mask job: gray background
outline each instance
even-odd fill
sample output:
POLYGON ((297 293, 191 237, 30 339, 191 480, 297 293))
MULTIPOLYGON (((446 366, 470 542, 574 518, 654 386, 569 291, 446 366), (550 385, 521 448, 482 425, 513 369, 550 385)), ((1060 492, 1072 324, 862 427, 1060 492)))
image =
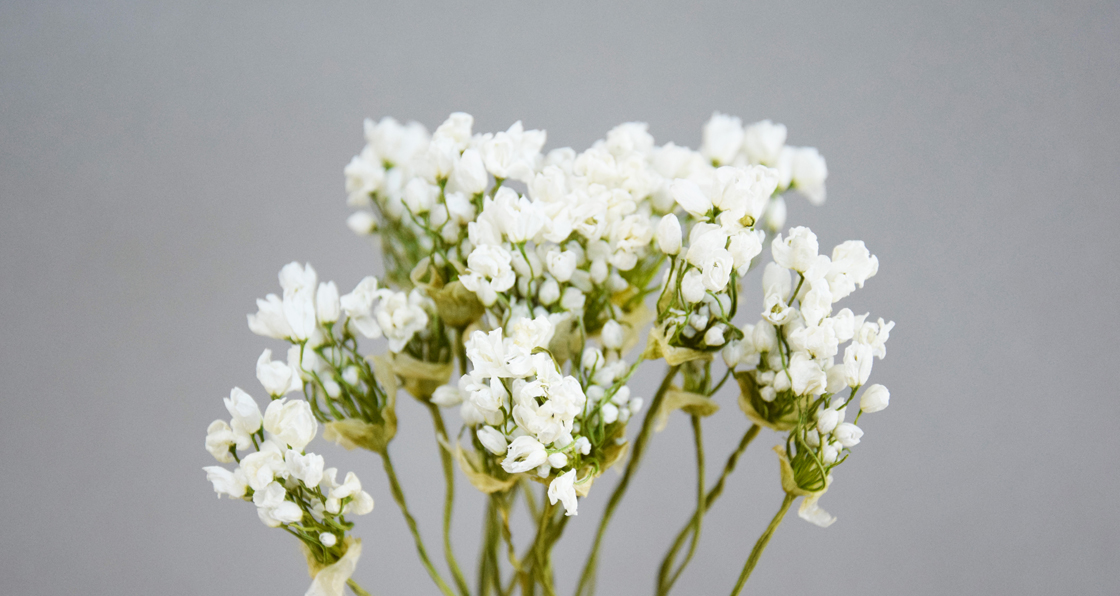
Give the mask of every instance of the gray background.
MULTIPOLYGON (((645 120, 658 141, 698 145, 701 125, 714 110, 786 123, 792 144, 818 146, 829 162, 829 203, 818 209, 793 200, 790 221, 812 226, 825 245, 862 238, 881 259, 880 273, 849 304, 899 323, 873 378, 892 389, 892 407, 865 420, 866 436, 822 503, 840 520, 825 531, 791 516, 780 529, 748 588, 756 594, 1114 594, 1120 591, 1117 371, 1117 192, 1120 187, 1120 10, 1114 5, 1016 3, 813 6, 565 3, 564 9, 523 2, 477 8, 399 4, 362 9, 271 3, 225 6, 4 2, 0 7, 0 375, 2 390, 0 594, 302 594, 309 580, 292 538, 259 524, 251 505, 215 499, 202 471, 204 430, 235 383, 258 394, 253 362, 267 342, 245 328, 254 298, 277 289, 277 269, 290 260, 309 261, 346 290, 379 267, 377 254, 346 229, 342 167, 362 146, 361 118, 389 115, 434 127, 452 110, 472 112, 479 130, 504 130, 514 119, 549 132, 548 146, 585 147, 621 121, 645 120)), ((657 560, 693 505, 689 426, 679 417, 656 441, 607 540, 601 594, 649 594, 657 560)), ((781 501, 773 434, 762 433, 711 516, 702 548, 676 594, 728 593, 750 546, 781 501)), ((356 529, 367 545, 356 578, 379 595, 431 593, 375 459, 319 444, 329 463, 358 471, 379 505, 356 529)), ((432 549, 439 553, 437 460, 424 412, 407 402, 401 406, 402 433, 393 448, 432 549)), ((581 506, 555 556, 562 593, 568 594, 612 480, 605 480, 581 506)), ((712 474, 747 424, 724 392, 724 411, 706 425, 712 474)), ((472 574, 481 500, 461 480, 457 545, 472 574)), ((637 391, 649 395, 660 374, 650 366, 637 391)))

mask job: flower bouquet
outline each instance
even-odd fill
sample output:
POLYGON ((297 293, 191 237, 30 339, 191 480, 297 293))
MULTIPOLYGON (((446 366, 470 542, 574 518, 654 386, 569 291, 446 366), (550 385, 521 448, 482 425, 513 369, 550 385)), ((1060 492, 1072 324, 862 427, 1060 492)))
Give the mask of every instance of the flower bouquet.
POLYGON ((793 501, 802 496, 798 516, 823 528, 835 521, 818 503, 862 436, 860 417, 886 408, 890 394, 882 385, 867 385, 874 358, 883 358, 892 324, 837 305, 877 272, 879 262, 860 241, 847 241, 821 255, 815 234, 805 227, 786 228, 786 195, 796 193, 817 206, 825 201, 826 163, 816 149, 786 145, 786 127, 765 120, 744 127, 739 119, 716 113, 704 127, 701 149, 655 144, 644 123, 623 123, 582 153, 563 147, 542 154, 546 133, 516 123, 504 132, 475 134, 471 115, 454 113, 433 132, 389 118, 365 122, 366 147, 344 168, 352 231, 379 243, 385 274, 365 277, 348 294, 319 279, 312 266, 290 263, 279 272, 281 294, 268 294, 248 318, 250 331, 288 345, 281 359, 266 348, 257 361, 256 375, 270 400, 265 408, 239 387, 224 401, 231 419, 212 422, 204 445, 220 464, 204 468, 217 494, 253 503, 261 522, 296 537, 312 578, 307 595, 369 594, 351 578, 363 549, 353 520, 374 510, 373 500, 353 471, 342 475, 307 447, 321 429, 325 440, 379 457, 392 495, 415 539, 415 549, 437 590, 445 596, 556 594, 551 553, 584 498, 606 498, 606 506, 578 579, 577 596, 593 593, 602 538, 653 438, 679 409, 691 422, 697 452, 696 501, 657 571, 656 594, 669 594, 694 554, 704 520, 740 457, 764 426, 778 433, 777 462, 785 495, 773 520, 748 554, 732 594, 739 592, 793 501), (444 563, 437 564, 422 538, 391 457, 401 390, 430 413, 446 488, 442 523, 444 563), (451 545, 455 479, 460 476, 488 497, 476 572, 470 582, 451 545), (713 484, 706 480, 703 421, 720 410, 713 397, 726 386, 737 391, 744 431, 713 484), (663 379, 652 396, 637 396, 628 384, 641 365, 663 371, 663 379), (523 507, 536 531, 515 541, 509 520, 523 507), (761 265, 761 298, 744 296, 744 276, 761 265), (595 488, 611 467, 621 472, 613 486, 595 488), (450 428, 444 413, 451 408, 458 414, 450 428))

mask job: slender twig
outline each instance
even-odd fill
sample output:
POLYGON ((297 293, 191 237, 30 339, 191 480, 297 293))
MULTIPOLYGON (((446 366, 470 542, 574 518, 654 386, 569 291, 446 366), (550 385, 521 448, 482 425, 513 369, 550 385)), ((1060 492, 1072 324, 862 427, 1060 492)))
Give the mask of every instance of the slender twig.
MULTIPOLYGON (((741 439, 735 451, 730 454, 720 477, 707 494, 704 503, 704 513, 706 514, 722 493, 727 479, 734 470, 738 461, 747 448, 760 431, 760 425, 752 424, 741 439)), ((689 521, 678 533, 673 544, 660 565, 662 570, 666 570, 683 546, 685 540, 689 535, 699 511, 695 511, 689 521)), ((659 594, 667 594, 671 585, 667 587, 659 583, 659 594)), ((677 570, 678 575, 683 570, 684 564, 677 570)))
POLYGON ((347 579, 347 584, 351 589, 357 596, 371 596, 370 592, 365 590, 352 579, 347 579))
POLYGON ((470 590, 453 552, 451 538, 451 526, 455 493, 454 488, 454 465, 450 452, 443 446, 448 444, 448 438, 440 410, 437 404, 427 401, 427 405, 431 415, 435 431, 440 440, 437 448, 440 454, 446 487, 443 514, 443 543, 445 556, 454 581, 462 596, 470 596, 470 590))
POLYGON ((779 525, 796 496, 787 493, 777 514, 775 515, 770 524, 760 537, 754 546, 747 560, 736 584, 731 593, 731 596, 737 596, 746 582, 757 563, 762 553, 766 547, 772 535, 779 525))
POLYGON ((645 415, 640 432, 633 444, 630 459, 617 486, 611 495, 599 525, 592 549, 584 565, 576 591, 577 596, 594 594, 594 578, 597 566, 598 556, 605 530, 614 512, 626 491, 632 476, 639 464, 652 429, 653 422, 669 387, 679 369, 679 365, 670 366, 645 415))
POLYGON ((455 596, 454 592, 449 587, 432 563, 428 555, 414 518, 408 508, 404 495, 387 450, 379 452, 390 484, 391 492, 400 509, 413 536, 420 559, 431 577, 444 596, 455 596))
POLYGON ((691 531, 691 538, 689 548, 684 559, 670 577, 671 560, 667 557, 663 562, 659 571, 658 584, 658 594, 665 594, 669 592, 694 555, 700 539, 703 517, 706 512, 705 477, 705 465, 701 421, 701 416, 691 415, 697 461, 697 508, 689 524, 686 528, 691 531))

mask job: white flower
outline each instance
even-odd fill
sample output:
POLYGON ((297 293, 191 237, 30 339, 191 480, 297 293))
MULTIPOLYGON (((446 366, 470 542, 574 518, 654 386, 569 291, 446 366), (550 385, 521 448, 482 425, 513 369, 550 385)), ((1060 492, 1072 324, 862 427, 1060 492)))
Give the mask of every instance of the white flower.
POLYGON ((502 231, 511 243, 518 244, 532 240, 542 230, 547 220, 537 205, 508 187, 502 187, 497 192, 493 200, 484 207, 484 211, 492 210, 502 231))
POLYGON ((498 292, 504 292, 514 285, 516 276, 512 269, 511 264, 512 257, 508 250, 500 246, 484 245, 475 247, 468 257, 468 274, 460 277, 460 282, 469 290, 475 293, 484 305, 491 306, 497 299, 498 292))
POLYGON ((705 288, 712 292, 719 292, 726 288, 730 278, 730 274, 734 267, 734 261, 729 251, 721 248, 713 251, 706 262, 702 272, 702 282, 705 288))
POLYGON ((264 414, 264 429, 275 439, 297 451, 302 451, 317 433, 318 425, 307 402, 303 400, 296 400, 288 401, 286 397, 270 402, 264 414))
POLYGON ((865 384, 869 377, 872 368, 874 353, 870 345, 854 342, 846 348, 843 361, 848 385, 854 387, 865 384))
POLYGON ((517 121, 505 132, 500 132, 482 142, 481 155, 486 169, 497 178, 505 179, 510 178, 528 183, 533 176, 537 161, 540 157, 540 151, 546 140, 545 132, 538 130, 524 131, 521 121, 517 121))
POLYGON ((450 175, 447 187, 450 192, 460 192, 470 196, 483 192, 488 184, 489 178, 480 153, 475 149, 467 149, 462 154, 450 175))
POLYGON ((255 334, 276 339, 287 339, 293 336, 292 329, 284 313, 282 300, 274 294, 268 294, 265 299, 257 299, 258 313, 247 315, 249 329, 255 334))
POLYGON ((784 228, 787 217, 787 206, 783 196, 777 196, 772 199, 769 204, 765 213, 765 225, 768 230, 775 233, 784 228))
POLYGON ((332 281, 320 283, 317 290, 315 302, 316 302, 317 316, 319 322, 328 324, 337 321, 340 315, 340 300, 338 290, 336 284, 332 281))
POLYGON ((411 296, 401 292, 394 292, 387 290, 383 290, 378 293, 379 301, 374 311, 378 326, 388 341, 390 351, 398 353, 404 348, 416 333, 422 330, 428 325, 429 319, 427 314, 419 303, 421 298, 419 294, 411 296))
POLYGON ((783 303, 792 290, 792 283, 789 270, 775 263, 772 262, 767 264, 764 269, 762 281, 764 296, 774 295, 781 298, 783 303))
POLYGON ((208 466, 203 468, 207 475, 207 480, 211 482, 215 491, 219 497, 224 494, 231 498, 241 498, 245 495, 247 484, 244 472, 239 468, 232 472, 220 466, 208 466))
POLYGON ((821 156, 816 148, 808 147, 794 149, 792 165, 792 184, 815 205, 823 204, 826 198, 825 183, 828 173, 825 159, 821 156))
POLYGON ((548 490, 548 496, 550 504, 555 505, 558 501, 562 502, 565 509, 565 516, 577 515, 578 501, 574 487, 574 483, 576 476, 576 470, 569 470, 569 471, 555 478, 550 484, 548 490))
POLYGON ((239 388, 235 387, 231 390, 230 397, 224 399, 224 403, 232 418, 231 426, 235 435, 239 433, 247 435, 253 434, 261 428, 262 417, 258 406, 251 396, 239 388))
POLYGON ((785 143, 787 135, 787 128, 781 124, 776 124, 769 120, 764 120, 750 125, 746 128, 743 143, 743 151, 752 163, 770 165, 776 163, 779 155, 785 143))
POLYGON ((698 219, 704 219, 712 208, 712 201, 699 187, 696 183, 686 179, 675 179, 669 186, 669 191, 675 201, 692 216, 698 219))
POLYGON ((844 422, 837 425, 833 432, 834 436, 839 443, 845 447, 851 448, 860 442, 860 440, 864 433, 860 428, 853 424, 844 422))
POLYGON ((566 250, 562 251, 553 250, 548 252, 545 259, 549 273, 559 282, 568 282, 571 278, 577 266, 577 256, 574 252, 566 250))
POLYGON ((860 398, 860 409, 866 413, 872 413, 881 411, 889 405, 890 394, 888 389, 884 386, 880 384, 873 384, 866 388, 860 398))
POLYGON ((836 521, 836 518, 823 509, 819 507, 818 502, 821 492, 804 498, 798 513, 799 517, 822 528, 826 528, 836 521))
POLYGON ((316 328, 315 293, 317 289, 317 274, 309 264, 302 266, 297 262, 292 262, 282 268, 279 275, 280 284, 283 289, 283 312, 292 331, 292 338, 299 340, 305 340, 309 338, 316 328))
POLYGON ((789 230, 788 236, 784 239, 780 234, 776 236, 771 245, 774 262, 783 267, 803 273, 807 271, 816 261, 819 246, 815 234, 807 227, 796 227, 789 230))
POLYGON ((374 150, 383 160, 398 166, 407 163, 429 143, 429 136, 425 128, 417 122, 410 122, 406 125, 402 125, 392 117, 385 117, 375 125, 371 120, 367 119, 364 123, 364 130, 367 141, 374 150))
POLYGON ((694 269, 691 269, 686 272, 681 280, 680 286, 682 295, 685 301, 691 304, 699 302, 704 298, 706 290, 701 272, 694 269))
POLYGON ((768 321, 774 325, 781 326, 793 320, 797 313, 796 309, 791 308, 780 295, 774 293, 764 295, 764 311, 760 314, 768 321))
POLYGON ((825 276, 830 286, 834 302, 849 295, 857 286, 862 288, 865 281, 876 274, 878 270, 878 258, 870 254, 863 241, 847 241, 837 246, 833 249, 830 267, 825 276))
POLYGON ((734 266, 738 274, 742 276, 746 274, 753 259, 762 252, 762 244, 758 234, 745 230, 731 235, 728 249, 733 259, 734 266))
POLYGON ((824 393, 827 385, 827 375, 817 362, 804 352, 794 352, 791 357, 788 370, 793 391, 798 395, 815 395, 824 393))
POLYGON ((820 435, 826 435, 832 432, 837 426, 841 420, 841 416, 837 410, 830 408, 825 408, 818 412, 816 428, 820 435))
POLYGON ((340 484, 331 488, 329 492, 329 497, 341 500, 350 497, 358 495, 362 492, 362 486, 360 481, 354 472, 348 472, 342 484, 340 484))
POLYGON ((717 324, 707 330, 704 336, 704 341, 706 345, 713 347, 724 345, 725 339, 724 334, 725 326, 721 324, 717 324))
POLYGON ((458 405, 463 402, 463 397, 462 393, 457 386, 449 384, 438 387, 434 392, 431 398, 432 403, 442 407, 450 407, 458 405))
POLYGON ((806 324, 812 326, 819 325, 831 312, 833 298, 828 283, 823 280, 811 282, 809 290, 800 301, 800 310, 806 324))
POLYGON ((526 472, 536 468, 547 461, 548 453, 544 446, 534 437, 525 435, 514 439, 509 445, 506 457, 502 462, 503 469, 508 473, 512 474, 526 472))
POLYGON ((280 453, 270 441, 266 441, 269 447, 262 445, 262 450, 243 457, 240 463, 240 469, 243 473, 248 485, 256 491, 262 490, 278 476, 282 477, 287 474, 286 466, 280 453))
POLYGON ((886 322, 880 317, 877 323, 868 322, 861 325, 856 332, 854 338, 855 342, 868 346, 872 349, 872 353, 881 359, 885 357, 885 342, 889 339, 889 335, 894 326, 894 322, 886 322))
POLYGON ((612 319, 605 323, 601 331, 601 339, 603 346, 609 349, 616 350, 621 349, 623 342, 623 330, 621 325, 616 321, 612 319))
POLYGON ((674 214, 670 213, 661 218, 656 230, 656 240, 661 251, 667 255, 675 255, 680 252, 682 241, 682 230, 678 219, 674 214))
POLYGON ((435 130, 432 136, 433 140, 444 140, 453 142, 457 150, 461 151, 468 146, 472 136, 473 116, 463 112, 454 112, 435 130))
POLYGON ((751 346, 748 345, 750 333, 747 333, 747 339, 743 340, 730 340, 721 352, 721 355, 728 368, 734 368, 740 363, 750 350, 751 346))
POLYGON ((508 445, 506 438, 500 431, 490 426, 483 426, 477 431, 476 436, 485 448, 492 453, 496 455, 505 455, 508 445))
POLYGON ((375 156, 364 150, 362 154, 354 156, 344 169, 345 183, 345 189, 348 194, 347 203, 353 206, 361 206, 369 203, 371 194, 376 192, 384 181, 385 171, 381 163, 375 161, 375 156))
POLYGON ((578 311, 582 310, 585 304, 586 300, 584 293, 575 287, 569 287, 564 290, 560 300, 561 305, 565 310, 572 311, 578 311))
POLYGON ((342 512, 345 515, 365 515, 371 512, 374 507, 374 501, 371 495, 365 491, 360 491, 351 502, 346 505, 342 512))
POLYGON ((538 301, 545 306, 550 306, 560 299, 561 294, 559 285, 555 279, 547 278, 541 285, 538 291, 538 301))
POLYGON ((547 347, 555 331, 554 326, 547 316, 538 316, 532 319, 525 317, 515 319, 510 325, 511 329, 510 337, 514 345, 527 353, 538 347, 547 347))
POLYGON ((324 461, 322 456, 312 453, 302 455, 296 451, 289 449, 285 455, 285 463, 290 476, 302 481, 309 488, 317 487, 323 479, 324 461))
POLYGON ((742 146, 744 138, 744 132, 741 120, 737 117, 733 117, 715 112, 703 128, 703 138, 700 152, 713 161, 720 164, 727 164, 732 162, 742 146))
POLYGON ((377 224, 377 220, 371 212, 362 210, 353 213, 347 218, 346 225, 356 234, 362 236, 370 236, 376 228, 377 224))
POLYGON ((370 275, 361 280, 352 292, 339 298, 341 309, 348 315, 349 321, 359 333, 368 338, 373 339, 381 337, 382 331, 373 315, 373 306, 377 297, 378 287, 378 280, 370 275))
POLYGON ((419 215, 430 211, 437 201, 440 191, 439 187, 420 178, 414 178, 404 187, 402 198, 409 211, 414 215, 419 215))
POLYGON ((213 455, 218 462, 225 463, 230 463, 235 461, 229 447, 235 444, 234 436, 231 428, 224 420, 216 420, 208 426, 205 444, 207 451, 213 455))
POLYGON ((326 532, 322 532, 319 536, 320 543, 324 545, 325 547, 330 548, 337 544, 337 537, 332 533, 326 532))
POLYGON ((271 349, 265 349, 258 360, 256 368, 257 378, 270 395, 278 397, 285 395, 290 392, 302 389, 302 382, 298 374, 284 361, 271 361, 271 349))

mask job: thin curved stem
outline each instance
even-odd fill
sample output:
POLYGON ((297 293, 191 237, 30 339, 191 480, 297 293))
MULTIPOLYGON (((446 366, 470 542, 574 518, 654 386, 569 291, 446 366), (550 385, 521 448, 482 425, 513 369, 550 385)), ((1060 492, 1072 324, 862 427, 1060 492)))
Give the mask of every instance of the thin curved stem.
POLYGON ((451 526, 455 492, 454 487, 454 465, 451 455, 444 446, 448 444, 448 437, 439 406, 427 400, 426 404, 431 414, 435 431, 441 443, 437 446, 440 455, 446 487, 443 514, 443 544, 445 557, 457 588, 462 596, 470 596, 470 590, 452 549, 451 534, 451 526))
POLYGON ((597 564, 598 556, 605 530, 628 487, 630 481, 640 462, 647 442, 652 430, 653 422, 669 387, 679 369, 679 365, 669 366, 665 377, 650 404, 642 423, 642 427, 633 445, 631 456, 620 481, 611 495, 602 518, 590 553, 582 571, 576 591, 576 596, 590 595, 594 593, 594 580, 597 564))
POLYGON ((787 493, 777 514, 775 515, 770 524, 760 537, 753 548, 747 560, 736 584, 731 593, 731 596, 737 596, 746 582, 757 563, 768 543, 772 535, 780 524, 783 518, 796 496, 787 493))
POLYGON ((694 556, 700 537, 703 517, 706 512, 707 499, 705 493, 705 461, 704 457, 701 416, 691 415, 697 459, 697 507, 686 530, 690 530, 691 536, 689 548, 684 559, 670 577, 671 560, 668 556, 663 562, 659 572, 658 585, 658 594, 667 594, 694 556))
POLYGON ((413 536, 420 559, 431 577, 444 596, 455 596, 454 592, 448 586, 432 563, 428 555, 414 518, 409 511, 404 495, 387 450, 379 452, 390 483, 391 492, 400 509, 413 536))
POLYGON ((369 592, 365 590, 358 584, 352 579, 347 579, 346 583, 354 593, 358 596, 372 596, 369 592))
MULTIPOLYGON (((741 439, 735 451, 730 454, 720 477, 707 494, 704 503, 704 513, 706 514, 722 493, 727 479, 734 470, 740 458, 750 444, 758 434, 761 427, 756 424, 752 424, 741 439)), ((676 537, 674 542, 662 562, 661 569, 668 569, 671 561, 675 560, 677 554, 683 546, 684 542, 689 535, 696 518, 699 513, 695 511, 689 521, 680 531, 676 537)), ((658 594, 667 594, 671 586, 665 587, 663 582, 659 582, 658 594)), ((683 571, 683 564, 677 572, 683 571)))

